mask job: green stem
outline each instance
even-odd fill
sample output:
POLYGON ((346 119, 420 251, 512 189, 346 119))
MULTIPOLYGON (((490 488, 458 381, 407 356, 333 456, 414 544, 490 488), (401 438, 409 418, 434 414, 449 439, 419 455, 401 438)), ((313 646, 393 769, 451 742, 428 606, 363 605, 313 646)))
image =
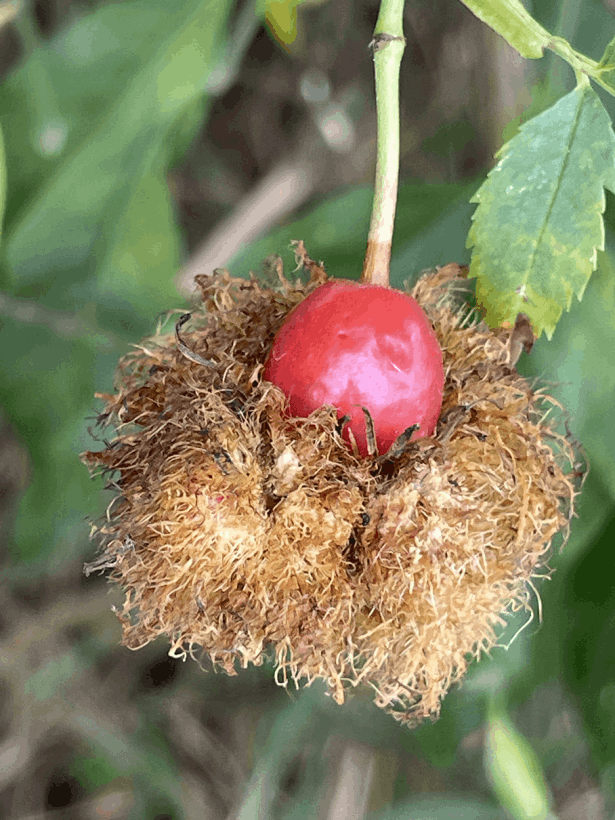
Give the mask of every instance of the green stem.
POLYGON ((405 46, 403 31, 403 14, 404 0, 381 0, 380 13, 375 27, 372 45, 374 53, 377 118, 377 159, 374 197, 367 249, 361 278, 361 282, 389 286, 389 269, 398 187, 400 139, 399 88, 400 65, 405 46))

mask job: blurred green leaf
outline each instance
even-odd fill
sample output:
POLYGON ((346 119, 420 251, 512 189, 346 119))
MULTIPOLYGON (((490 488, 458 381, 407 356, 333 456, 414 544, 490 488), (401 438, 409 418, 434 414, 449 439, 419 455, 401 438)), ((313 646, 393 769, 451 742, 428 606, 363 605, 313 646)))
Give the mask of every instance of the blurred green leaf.
MULTIPOLYGON (((529 356, 523 355, 518 367, 527 378, 547 387, 547 392, 562 403, 571 430, 585 448, 590 464, 590 474, 576 503, 576 517, 571 523, 571 537, 561 554, 556 554, 550 563, 558 569, 552 579, 541 586, 543 622, 532 639, 532 656, 518 684, 519 697, 530 697, 538 683, 563 676, 583 716, 597 770, 615 761, 615 713, 609 687, 615 676, 612 647, 615 639, 615 607, 612 578, 603 568, 610 566, 615 531, 612 518, 615 499, 615 438, 613 434, 615 398, 615 369, 612 352, 615 347, 615 269, 613 232, 609 229, 606 234, 607 252, 597 254, 598 265, 590 286, 574 313, 563 314, 550 343, 543 339, 535 344, 529 356)), ((612 225, 614 201, 610 195, 605 222, 612 225)), ((567 747, 566 760, 578 752, 567 747)))
POLYGON ((266 0, 265 7, 266 7, 265 16, 266 22, 275 38, 283 45, 286 46, 294 42, 297 35, 297 8, 303 0, 266 0))
MULTIPOLYGON (((278 713, 262 746, 256 749, 254 770, 244 792, 244 798, 235 813, 236 820, 252 820, 257 817, 272 817, 276 815, 283 783, 288 771, 299 755, 306 755, 306 750, 312 749, 315 762, 321 760, 322 750, 332 726, 341 716, 339 710, 331 709, 331 702, 324 699, 321 687, 315 687, 313 691, 305 690, 278 713)), ((304 794, 310 787, 314 791, 318 779, 324 787, 326 780, 317 762, 320 773, 314 780, 314 770, 309 772, 305 788, 300 790, 300 799, 304 798, 304 794)), ((318 801, 313 801, 312 810, 316 809, 318 801)), ((311 817, 312 813, 303 816, 311 817)))
POLYGON ((170 198, 162 161, 158 161, 156 169, 137 180, 121 211, 103 222, 109 242, 109 252, 103 255, 97 274, 97 286, 98 300, 113 307, 119 299, 126 300, 143 318, 151 321, 158 312, 176 306, 178 299, 171 272, 177 269, 182 251, 182 242, 174 208, 170 198))
MULTIPOLYGON (((289 242, 294 239, 303 239, 309 254, 317 260, 323 260, 330 275, 342 278, 356 279, 360 276, 366 245, 374 188, 366 186, 339 193, 312 208, 290 225, 279 228, 240 253, 228 265, 235 275, 245 276, 249 270, 260 273, 263 259, 274 253, 281 254, 285 263, 287 277, 292 278, 288 262, 294 258, 289 242)), ((399 287, 420 270, 419 261, 405 257, 401 264, 396 263, 398 251, 431 227, 454 202, 468 197, 472 187, 465 184, 435 185, 405 182, 400 185, 393 246, 396 250, 391 272, 392 285, 399 287)), ((440 248, 446 243, 439 237, 440 248)))
POLYGON ((294 239, 303 239, 309 254, 315 259, 324 260, 326 268, 332 275, 356 279, 361 274, 362 258, 371 205, 372 189, 366 186, 336 194, 312 207, 290 224, 275 229, 265 237, 239 252, 227 265, 237 276, 246 276, 249 270, 260 273, 263 260, 271 254, 279 254, 284 260, 286 277, 293 278, 289 262, 295 258, 289 242, 294 239))
POLYGON ((38 701, 48 700, 58 696, 68 681, 75 678, 81 670, 75 652, 71 648, 61 656, 50 660, 38 669, 25 682, 24 693, 38 701))
POLYGON ((91 754, 87 756, 81 755, 75 757, 70 767, 70 772, 85 789, 89 791, 93 791, 125 775, 120 761, 110 761, 107 756, 91 754))
MULTIPOLYGON (((157 28, 145 54, 138 54, 129 81, 93 130, 79 129, 76 147, 65 153, 53 172, 11 230, 7 247, 8 261, 21 285, 38 277, 43 262, 48 272, 82 265, 94 251, 96 242, 103 246, 110 241, 104 230, 114 216, 122 213, 141 179, 154 168, 176 121, 193 101, 202 96, 208 75, 219 57, 228 8, 227 2, 184 0, 157 28)), ((87 36, 82 43, 82 49, 88 50, 87 36)))
MULTIPOLYGON (((408 278, 413 284, 423 270, 454 261, 460 265, 469 263, 469 254, 465 247, 467 234, 470 227, 473 208, 469 200, 479 184, 474 180, 470 183, 434 186, 428 196, 433 199, 434 208, 424 213, 424 222, 412 230, 401 226, 396 236, 397 244, 394 244, 391 266, 391 283, 400 288, 408 278)), ((421 193, 418 189, 419 202, 421 193)))
POLYGON ((2 240, 4 214, 6 202, 6 192, 7 180, 6 161, 1 123, 0 124, 0 245, 2 240))
POLYGON ((160 0, 135 0, 103 7, 82 18, 49 43, 36 48, 0 89, 0 109, 3 113, 10 173, 5 252, 13 268, 20 297, 9 297, 0 334, 0 400, 29 451, 33 469, 31 481, 23 497, 16 525, 15 540, 20 557, 48 569, 50 563, 71 560, 85 545, 86 514, 96 515, 102 499, 77 456, 91 444, 85 433, 85 417, 94 412, 94 389, 110 389, 118 355, 117 336, 136 338, 151 329, 153 316, 177 302, 172 277, 181 260, 182 242, 166 177, 169 167, 179 159, 204 118, 206 81, 225 43, 224 30, 228 4, 182 0, 171 7, 160 0), (96 355, 103 327, 114 329, 104 355, 96 355), (29 299, 37 298, 32 315, 21 324, 29 299))
POLYGON ((604 228, 602 216, 605 206, 604 186, 615 191, 615 140, 608 116, 596 94, 588 85, 581 85, 545 112, 524 125, 519 132, 499 153, 501 159, 472 200, 479 203, 467 243, 474 246, 470 275, 477 277, 477 300, 487 308, 487 320, 494 326, 514 321, 519 312, 527 313, 538 336, 544 331, 551 337, 564 308, 569 309, 574 294, 581 298, 596 263, 596 249, 604 249, 604 228))
POLYGON ((546 820, 549 816, 549 797, 540 762, 529 743, 516 729, 508 717, 503 707, 494 702, 489 711, 485 750, 485 770, 501 803, 516 820, 546 820))
POLYGON ((469 797, 457 797, 444 794, 440 795, 430 795, 401 802, 389 808, 368 816, 368 820, 493 820, 504 819, 503 815, 496 805, 469 797))
POLYGON ((125 92, 132 80, 158 49, 166 33, 180 25, 185 16, 186 2, 170 5, 159 0, 129 0, 125 3, 102 6, 75 22, 48 43, 41 43, 15 71, 0 85, 0 111, 11 115, 5 118, 7 151, 11 172, 10 209, 16 213, 68 156, 86 139, 125 92))
MULTIPOLYGON (((91 713, 81 711, 74 714, 74 723, 89 741, 94 751, 107 761, 109 768, 120 763, 122 777, 133 777, 137 783, 141 782, 143 793, 152 803, 164 806, 161 812, 172 810, 174 816, 181 816, 182 796, 182 785, 177 765, 167 738, 159 725, 147 716, 147 709, 142 710, 137 725, 128 733, 121 732, 112 713, 109 718, 97 709, 92 709, 91 713)), ((156 816, 149 813, 138 815, 143 817, 156 816)))
POLYGON ((0 401, 28 450, 32 467, 29 484, 21 500, 15 527, 15 543, 22 560, 39 560, 41 570, 74 558, 82 548, 87 531, 85 517, 88 512, 95 514, 101 502, 97 485, 86 480, 86 471, 77 458, 86 443, 84 418, 93 410, 95 385, 95 352, 89 345, 78 339, 62 339, 46 327, 4 320, 0 326, 0 401), (59 542, 62 550, 55 550, 59 542))
POLYGON ((609 518, 601 523, 600 530, 588 544, 586 549, 568 573, 568 583, 563 591, 560 620, 563 668, 566 683, 575 696, 588 732, 596 766, 600 768, 615 765, 615 657, 613 651, 615 640, 615 598, 611 573, 604 570, 612 564, 613 543, 615 538, 615 518, 611 502, 609 518))
POLYGON ((473 124, 469 121, 464 119, 453 122, 447 122, 440 126, 435 134, 428 137, 423 141, 422 150, 426 151, 440 157, 447 157, 456 151, 460 151, 477 138, 477 134, 473 124))
MULTIPOLYGON (((549 385, 548 393, 561 402, 569 419, 569 427, 585 448, 592 468, 602 472, 606 486, 615 487, 615 437, 613 433, 615 398, 615 369, 612 352, 615 348, 615 264, 612 251, 598 254, 598 266, 586 295, 574 312, 563 316, 551 343, 540 342, 535 345, 530 356, 521 358, 520 366, 524 374, 549 385)), ((615 492, 611 492, 611 502, 615 501, 615 492)))

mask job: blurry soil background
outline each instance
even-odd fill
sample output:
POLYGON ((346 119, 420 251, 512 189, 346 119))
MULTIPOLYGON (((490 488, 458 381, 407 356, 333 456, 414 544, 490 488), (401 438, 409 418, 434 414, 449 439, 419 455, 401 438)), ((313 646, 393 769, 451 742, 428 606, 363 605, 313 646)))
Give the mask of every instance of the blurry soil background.
MULTIPOLYGON (((83 577, 82 564, 93 557, 87 519, 101 515, 109 498, 77 459, 91 444, 87 430, 96 416, 94 390, 111 391, 114 364, 133 342, 154 331, 160 312, 187 306, 194 276, 224 266, 244 277, 271 253, 281 253, 288 272, 294 264, 289 239, 301 239, 333 275, 358 278, 366 239, 375 162, 375 115, 370 42, 379 7, 364 0, 307 1, 298 10, 297 38, 283 47, 246 4, 227 9, 220 26, 228 46, 216 51, 208 83, 160 140, 158 162, 145 171, 128 148, 118 143, 124 164, 83 175, 88 140, 115 155, 104 130, 149 70, 152 53, 179 48, 171 33, 199 4, 185 1, 167 25, 167 6, 158 2, 99 3, 42 0, 0 6, 0 118, 7 148, 8 195, 0 285, 0 511, 3 575, 0 597, 0 816, 8 820, 162 818, 315 818, 322 820, 509 817, 489 776, 487 704, 493 692, 504 691, 508 719, 528 741, 540 765, 556 817, 565 820, 611 817, 615 767, 615 608, 611 587, 614 481, 613 265, 610 251, 603 255, 584 302, 563 319, 553 342, 540 341, 523 371, 551 382, 571 413, 571 426, 586 446, 593 469, 565 552, 553 558, 554 578, 538 585, 543 607, 523 632, 526 616, 513 618, 493 656, 475 664, 466 682, 446 699, 441 720, 410 732, 377 710, 366 692, 339 708, 317 686, 298 692, 278 689, 267 666, 228 677, 168 658, 165 640, 132 653, 119 645, 120 627, 110 607, 121 599, 102 576, 83 577), (114 173, 103 196, 83 194, 114 173)), ((572 78, 554 61, 525 62, 457 2, 406 0, 406 48, 402 69, 401 192, 391 279, 397 288, 430 265, 469 261, 464 245, 473 208, 468 201, 493 163, 493 154, 529 114, 538 113, 571 86, 572 78)), ((535 3, 539 21, 596 60, 615 30, 610 2, 535 3)), ((613 207, 609 199, 607 249, 612 246, 613 207)))

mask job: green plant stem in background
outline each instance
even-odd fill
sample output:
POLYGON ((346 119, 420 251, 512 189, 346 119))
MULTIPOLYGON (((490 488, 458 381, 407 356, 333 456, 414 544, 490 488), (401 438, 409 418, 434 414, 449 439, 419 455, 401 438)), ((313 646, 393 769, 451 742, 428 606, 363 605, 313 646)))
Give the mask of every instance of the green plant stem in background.
POLYGON ((361 278, 361 282, 389 286, 389 270, 398 185, 400 141, 399 88, 399 70, 405 46, 403 31, 403 14, 404 0, 382 0, 372 43, 374 54, 377 115, 377 159, 374 197, 367 249, 361 278))

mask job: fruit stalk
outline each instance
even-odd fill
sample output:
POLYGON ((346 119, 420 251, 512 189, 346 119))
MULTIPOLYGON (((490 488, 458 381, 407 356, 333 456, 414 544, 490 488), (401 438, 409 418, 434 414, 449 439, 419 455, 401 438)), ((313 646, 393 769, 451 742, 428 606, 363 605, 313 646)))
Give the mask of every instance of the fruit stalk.
POLYGON ((363 283, 388 286, 391 249, 397 198, 400 142, 399 89, 399 75, 401 61, 405 47, 405 39, 403 35, 403 16, 404 0, 382 0, 371 46, 374 52, 375 82, 377 114, 377 158, 374 197, 367 247, 361 278, 363 283))

